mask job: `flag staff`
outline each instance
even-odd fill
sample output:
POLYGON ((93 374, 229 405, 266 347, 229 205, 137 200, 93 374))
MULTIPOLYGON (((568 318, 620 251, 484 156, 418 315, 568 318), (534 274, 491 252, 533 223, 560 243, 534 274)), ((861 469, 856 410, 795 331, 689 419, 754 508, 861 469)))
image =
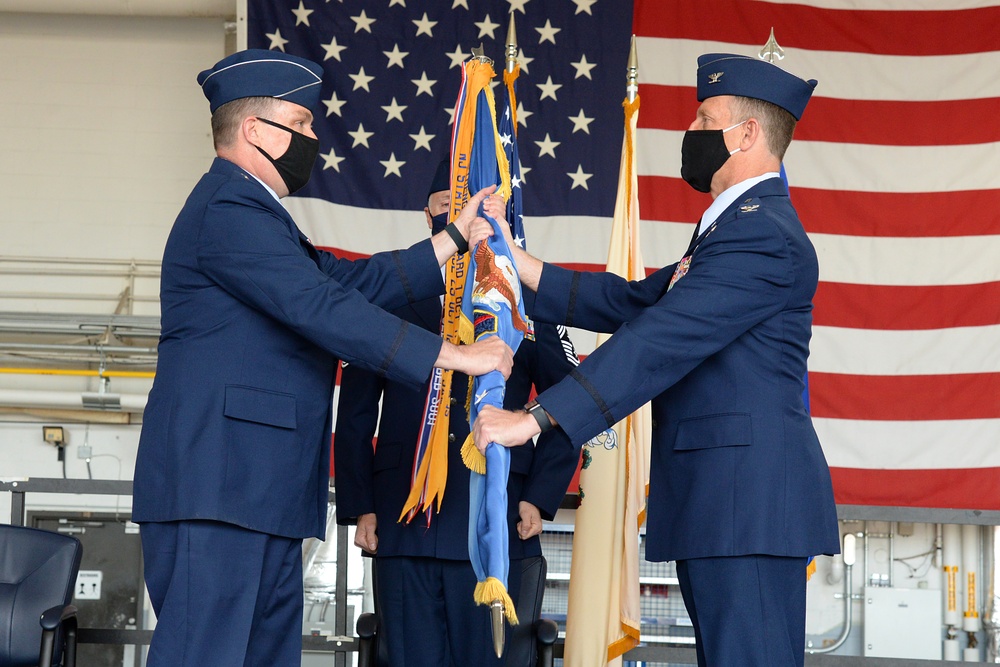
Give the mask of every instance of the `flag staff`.
MULTIPOLYGON (((505 641, 505 619, 506 613, 503 600, 495 599, 490 602, 491 628, 494 651, 498 659, 503 655, 505 641)), ((506 69, 507 73, 513 73, 516 65, 517 51, 517 44, 513 10, 510 18, 505 47, 506 69)), ((480 45, 479 54, 473 48, 473 55, 482 58, 482 45, 480 45)))
POLYGON ((511 11, 509 26, 506 39, 506 72, 513 73, 516 62, 518 49, 513 11, 511 11))
POLYGON ((474 47, 471 49, 472 57, 482 63, 488 64, 492 66, 493 60, 485 55, 484 46, 482 42, 478 47, 474 47))
POLYGON ((638 64, 635 35, 632 35, 627 70, 627 98, 630 103, 634 102, 638 94, 638 64))

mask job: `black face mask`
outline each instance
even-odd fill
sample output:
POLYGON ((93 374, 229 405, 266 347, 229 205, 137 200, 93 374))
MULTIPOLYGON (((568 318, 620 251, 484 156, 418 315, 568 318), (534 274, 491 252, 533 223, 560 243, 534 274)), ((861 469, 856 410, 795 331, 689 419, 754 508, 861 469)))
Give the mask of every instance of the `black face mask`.
POLYGON ((432 226, 431 231, 433 235, 441 231, 443 231, 448 224, 448 218, 449 214, 447 211, 432 217, 432 226))
POLYGON ((290 194, 302 188, 308 181, 319 150, 319 141, 275 122, 260 117, 256 119, 291 133, 291 140, 285 153, 275 159, 258 146, 257 149, 272 163, 288 189, 290 194))
POLYGON ((685 132, 682 143, 682 158, 681 175, 683 179, 697 191, 706 193, 710 191, 713 176, 720 169, 730 156, 730 152, 725 144, 724 133, 742 124, 740 123, 723 130, 689 130, 685 132))

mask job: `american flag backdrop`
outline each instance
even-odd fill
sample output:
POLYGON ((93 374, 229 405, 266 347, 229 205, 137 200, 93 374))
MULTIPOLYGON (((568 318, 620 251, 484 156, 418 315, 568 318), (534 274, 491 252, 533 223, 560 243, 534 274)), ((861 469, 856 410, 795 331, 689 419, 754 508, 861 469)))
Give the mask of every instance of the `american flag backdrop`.
MULTIPOLYGON (((248 0, 247 45, 302 55, 325 65, 324 102, 315 126, 323 148, 309 186, 285 202, 302 229, 319 245, 351 257, 410 244, 427 234, 421 211, 433 169, 446 155, 461 63, 480 42, 501 69, 509 13, 513 10, 521 53, 518 118, 526 235, 531 252, 546 260, 581 268, 604 269, 620 158, 627 53, 631 33, 638 36, 641 108, 637 145, 643 256, 647 268, 675 263, 709 200, 679 179, 681 139, 697 108, 694 89, 696 57, 704 52, 758 53, 772 29, 786 57, 778 64, 796 74, 820 81, 785 160, 792 200, 819 254, 820 270, 809 369, 810 404, 840 503, 1000 510, 1000 4, 983 0, 642 0, 304 0, 248 0)), ((573 331, 580 352, 592 350, 594 337, 573 331)))

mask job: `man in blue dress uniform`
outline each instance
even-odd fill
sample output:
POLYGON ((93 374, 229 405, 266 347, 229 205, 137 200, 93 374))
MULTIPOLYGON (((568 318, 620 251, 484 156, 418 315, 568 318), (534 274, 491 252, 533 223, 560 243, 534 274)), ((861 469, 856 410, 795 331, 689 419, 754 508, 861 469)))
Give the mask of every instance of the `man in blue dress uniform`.
POLYGON ((527 412, 483 411, 474 427, 478 447, 492 441, 511 446, 556 425, 578 446, 651 399, 654 422, 647 523, 646 557, 652 561, 676 560, 681 590, 696 633, 699 666, 801 667, 804 660, 806 560, 812 555, 838 553, 839 535, 829 470, 802 398, 811 330, 812 299, 818 283, 818 260, 780 177, 781 161, 816 82, 802 80, 767 62, 732 54, 708 54, 698 58, 697 91, 701 106, 682 143, 682 177, 698 190, 714 197, 681 261, 632 284, 611 274, 577 273, 542 263, 519 250, 514 253, 523 283, 538 291, 534 317, 615 334, 565 380, 541 394, 527 412))
MULTIPOLYGON (((493 646, 489 608, 474 604, 473 593, 477 582, 468 551, 469 475, 459 452, 469 432, 466 404, 467 375, 455 373, 452 384, 447 483, 440 511, 433 515, 429 525, 422 513, 409 522, 397 522, 410 490, 415 449, 422 424, 427 387, 416 388, 385 378, 350 363, 342 371, 335 440, 337 514, 340 524, 357 523, 355 545, 376 556, 377 602, 380 621, 379 642, 385 642, 385 654, 391 667, 499 665, 493 646), (377 447, 371 447, 378 423, 377 447)), ((508 490, 509 551, 511 562, 507 589, 516 601, 523 558, 540 555, 541 518, 553 519, 580 458, 564 433, 556 429, 539 438, 538 446, 512 450, 508 490)), ((579 363, 565 329, 542 323, 535 328, 535 341, 523 340, 517 351, 505 395, 505 404, 518 407, 528 400, 533 385, 541 392, 566 376, 579 363)), ((450 207, 449 160, 440 165, 430 186, 425 216, 433 234, 445 226, 450 207)), ((391 311, 402 319, 435 333, 441 332, 442 302, 435 296, 391 311)), ((525 291, 526 301, 534 296, 525 291)))
POLYGON ((489 223, 475 215, 482 191, 447 232, 407 249, 351 263, 316 249, 298 229, 278 200, 306 184, 318 150, 311 109, 319 107, 322 69, 310 61, 273 51, 249 50, 231 55, 197 77, 210 104, 217 159, 193 190, 173 226, 164 251, 161 282, 161 331, 157 372, 144 415, 135 471, 133 517, 141 526, 147 588, 158 620, 148 656, 149 667, 287 666, 300 664, 302 604, 301 539, 325 536, 333 389, 338 356, 399 382, 422 386, 434 366, 481 374, 495 367, 508 374, 513 356, 503 345, 457 347, 384 311, 443 292, 439 266, 462 245, 490 233, 489 223))

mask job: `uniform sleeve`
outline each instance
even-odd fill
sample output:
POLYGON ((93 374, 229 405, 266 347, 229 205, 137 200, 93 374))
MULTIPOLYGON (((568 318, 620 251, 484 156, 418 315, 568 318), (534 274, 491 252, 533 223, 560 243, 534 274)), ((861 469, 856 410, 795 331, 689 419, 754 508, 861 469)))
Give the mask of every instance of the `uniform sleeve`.
POLYGON ((407 249, 377 253, 366 259, 350 260, 339 258, 329 252, 319 251, 319 269, 328 276, 348 288, 356 289, 370 302, 386 310, 391 310, 403 305, 442 294, 444 290, 442 275, 430 239, 425 239, 407 249))
POLYGON ((624 323, 634 318, 646 307, 654 303, 665 291, 675 265, 661 269, 642 281, 628 281, 612 273, 571 271, 551 264, 545 264, 542 271, 533 317, 539 321, 581 328, 596 332, 611 333, 624 323))
POLYGON ((355 524, 360 515, 375 512, 373 481, 374 450, 373 445, 379 414, 379 402, 385 383, 383 378, 349 363, 342 368, 340 395, 338 405, 334 441, 334 456, 337 523, 342 524, 355 524))
POLYGON ((759 323, 781 311, 790 296, 794 275, 788 244, 775 225, 762 218, 753 223, 720 227, 698 250, 687 273, 672 289, 627 321, 564 380, 538 396, 538 400, 577 446, 614 424, 674 384, 695 367, 759 323))
MULTIPOLYGON (((220 195, 207 207, 198 248, 198 264, 202 271, 222 288, 250 307, 278 321, 305 338, 340 358, 396 380, 419 386, 428 378, 442 345, 440 337, 405 322, 369 302, 360 291, 346 286, 322 272, 284 223, 263 206, 239 198, 220 195)), ((381 285, 391 293, 396 289, 387 283, 365 283, 369 292, 381 285)))
MULTIPOLYGON (((559 429, 554 429, 538 437, 530 469, 520 499, 530 502, 538 508, 544 519, 551 520, 560 506, 579 461, 579 450, 573 447, 565 432, 559 429)), ((535 323, 535 349, 530 364, 530 376, 537 392, 542 392, 559 382, 580 363, 565 327, 535 323)))

